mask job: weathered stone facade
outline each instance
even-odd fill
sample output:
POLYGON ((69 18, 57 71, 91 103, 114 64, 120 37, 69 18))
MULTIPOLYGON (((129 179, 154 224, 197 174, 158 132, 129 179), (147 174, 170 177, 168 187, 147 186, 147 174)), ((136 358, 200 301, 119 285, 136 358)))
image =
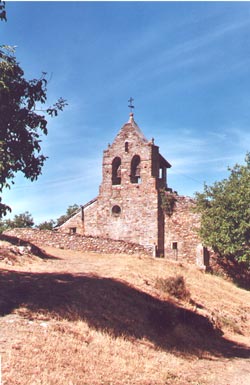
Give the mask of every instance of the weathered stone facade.
MULTIPOLYGON (((189 262, 193 262, 200 257, 200 240, 198 234, 198 230, 200 223, 200 215, 194 212, 195 202, 194 200, 188 197, 176 195, 173 211, 171 215, 165 215, 165 255, 169 258, 177 260, 185 260, 189 262)), ((197 263, 203 265, 198 260, 197 263)), ((203 248, 201 250, 203 253, 203 248)))
POLYGON ((155 251, 155 255, 178 260, 184 259, 192 262, 196 261, 198 248, 198 258, 203 258, 203 251, 199 247, 200 243, 197 233, 197 229, 199 225, 199 216, 193 212, 194 201, 187 197, 181 197, 175 194, 175 203, 171 214, 166 214, 162 208, 161 193, 168 194, 170 190, 167 185, 167 169, 172 166, 166 161, 159 152, 159 147, 154 144, 154 140, 148 141, 135 122, 131 112, 129 122, 123 126, 112 144, 103 153, 102 178, 98 197, 85 205, 71 218, 60 227, 58 231, 69 232, 75 232, 83 235, 100 237, 131 242, 151 248, 155 251))

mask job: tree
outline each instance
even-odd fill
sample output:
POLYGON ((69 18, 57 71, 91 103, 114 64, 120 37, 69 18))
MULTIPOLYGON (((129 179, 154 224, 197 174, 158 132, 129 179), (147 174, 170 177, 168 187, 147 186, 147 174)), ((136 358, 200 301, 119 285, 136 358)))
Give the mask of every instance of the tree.
MULTIPOLYGON (((41 173, 42 167, 47 157, 41 154, 41 141, 42 135, 47 135, 48 131, 47 126, 47 116, 57 116, 58 111, 62 111, 67 104, 65 100, 61 98, 51 107, 42 108, 41 106, 45 104, 47 99, 47 86, 46 73, 43 73, 39 79, 26 80, 24 77, 24 72, 17 61, 15 55, 15 50, 7 46, 0 46, 0 195, 4 188, 10 188, 15 175, 18 171, 22 172, 24 176, 32 181, 36 180, 41 173)), ((12 209, 3 203, 0 196, 0 218, 12 209)))
POLYGON ((25 212, 17 215, 16 214, 12 220, 10 219, 0 221, 0 227, 1 231, 0 232, 2 232, 8 229, 15 228, 30 228, 34 226, 34 221, 32 215, 27 211, 25 212))
POLYGON ((5 6, 5 1, 0 0, 0 20, 3 21, 3 19, 6 23, 7 21, 5 6))
POLYGON ((73 215, 78 211, 79 211, 80 207, 78 204, 72 204, 74 205, 70 205, 67 209, 66 214, 65 214, 61 216, 57 219, 57 226, 59 226, 61 225, 73 215))
POLYGON ((220 256, 235 260, 239 262, 246 262, 250 265, 250 154, 248 153, 245 159, 246 165, 240 165, 236 164, 233 168, 229 168, 230 174, 228 178, 216 183, 212 186, 204 185, 204 193, 196 193, 197 205, 196 209, 201 215, 201 220, 200 235, 205 245, 212 247, 215 252, 220 256))
POLYGON ((52 220, 46 221, 45 221, 41 223, 37 226, 38 229, 43 230, 53 230, 53 229, 56 224, 56 222, 55 221, 51 219, 52 220))

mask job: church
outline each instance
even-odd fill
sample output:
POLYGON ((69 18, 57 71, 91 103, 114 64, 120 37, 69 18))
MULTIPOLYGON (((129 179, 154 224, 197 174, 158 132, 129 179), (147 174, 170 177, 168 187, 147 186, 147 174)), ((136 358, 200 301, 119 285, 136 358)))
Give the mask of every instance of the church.
POLYGON ((206 250, 202 246, 197 232, 200 221, 199 215, 193 211, 194 200, 188 197, 180 196, 168 186, 167 172, 171 165, 162 155, 159 151, 159 147, 154 143, 154 139, 148 141, 134 119, 134 115, 131 111, 128 122, 124 124, 113 141, 103 153, 102 172, 102 180, 97 197, 86 204, 61 226, 57 230, 71 234, 77 233, 82 235, 120 240, 141 245, 152 251, 152 255, 177 260, 185 260, 192 263, 197 263, 202 266, 207 264, 206 250))

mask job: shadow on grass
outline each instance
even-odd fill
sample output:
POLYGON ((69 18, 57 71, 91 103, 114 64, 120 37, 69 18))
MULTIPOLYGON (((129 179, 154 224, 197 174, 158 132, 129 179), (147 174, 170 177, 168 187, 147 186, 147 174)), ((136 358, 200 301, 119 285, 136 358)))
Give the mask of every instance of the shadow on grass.
POLYGON ((10 236, 5 234, 0 234, 0 241, 6 241, 16 246, 27 246, 30 248, 30 252, 34 255, 42 259, 61 259, 57 257, 55 257, 46 253, 40 248, 32 243, 32 242, 20 239, 20 238, 14 236, 10 236))
POLYGON ((219 257, 214 259, 212 266, 211 271, 212 274, 216 274, 228 277, 234 282, 237 286, 246 290, 250 290, 250 268, 249 264, 243 262, 239 262, 237 261, 233 258, 222 258, 219 257))
POLYGON ((6 315, 24 305, 29 311, 29 316, 32 316, 32 312, 40 312, 72 321, 81 319, 87 322, 91 328, 102 331, 107 331, 115 337, 122 336, 127 338, 138 339, 145 338, 154 343, 156 347, 166 350, 172 350, 177 354, 196 354, 201 351, 208 352, 218 356, 250 358, 250 349, 233 343, 223 338, 219 330, 216 330, 208 319, 189 310, 184 309, 172 303, 155 298, 130 286, 124 282, 92 275, 84 275, 37 273, 19 272, 4 270, 0 272, 0 315, 6 315))

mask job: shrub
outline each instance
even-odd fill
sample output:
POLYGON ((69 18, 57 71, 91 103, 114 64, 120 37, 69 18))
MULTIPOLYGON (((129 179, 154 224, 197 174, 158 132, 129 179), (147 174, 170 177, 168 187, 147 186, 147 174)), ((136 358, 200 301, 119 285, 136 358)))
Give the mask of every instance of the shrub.
POLYGON ((160 197, 161 207, 164 213, 170 216, 173 214, 175 205, 177 200, 176 197, 176 195, 177 194, 168 192, 164 189, 160 189, 160 197))
POLYGON ((163 278, 157 278, 156 280, 155 287, 160 290, 173 296, 179 299, 186 300, 190 299, 190 293, 186 286, 185 280, 183 276, 179 275, 175 277, 163 278))
POLYGON ((250 181, 250 153, 247 153, 245 160, 247 165, 240 165, 236 164, 233 168, 229 168, 230 174, 228 178, 215 183, 211 186, 204 185, 204 191, 201 193, 196 193, 196 210, 201 216, 201 224, 199 232, 201 238, 204 245, 211 247, 216 253, 220 259, 225 258, 230 261, 233 259, 238 262, 242 262, 250 268, 250 209, 249 205, 250 199, 250 191, 249 187, 250 181))

